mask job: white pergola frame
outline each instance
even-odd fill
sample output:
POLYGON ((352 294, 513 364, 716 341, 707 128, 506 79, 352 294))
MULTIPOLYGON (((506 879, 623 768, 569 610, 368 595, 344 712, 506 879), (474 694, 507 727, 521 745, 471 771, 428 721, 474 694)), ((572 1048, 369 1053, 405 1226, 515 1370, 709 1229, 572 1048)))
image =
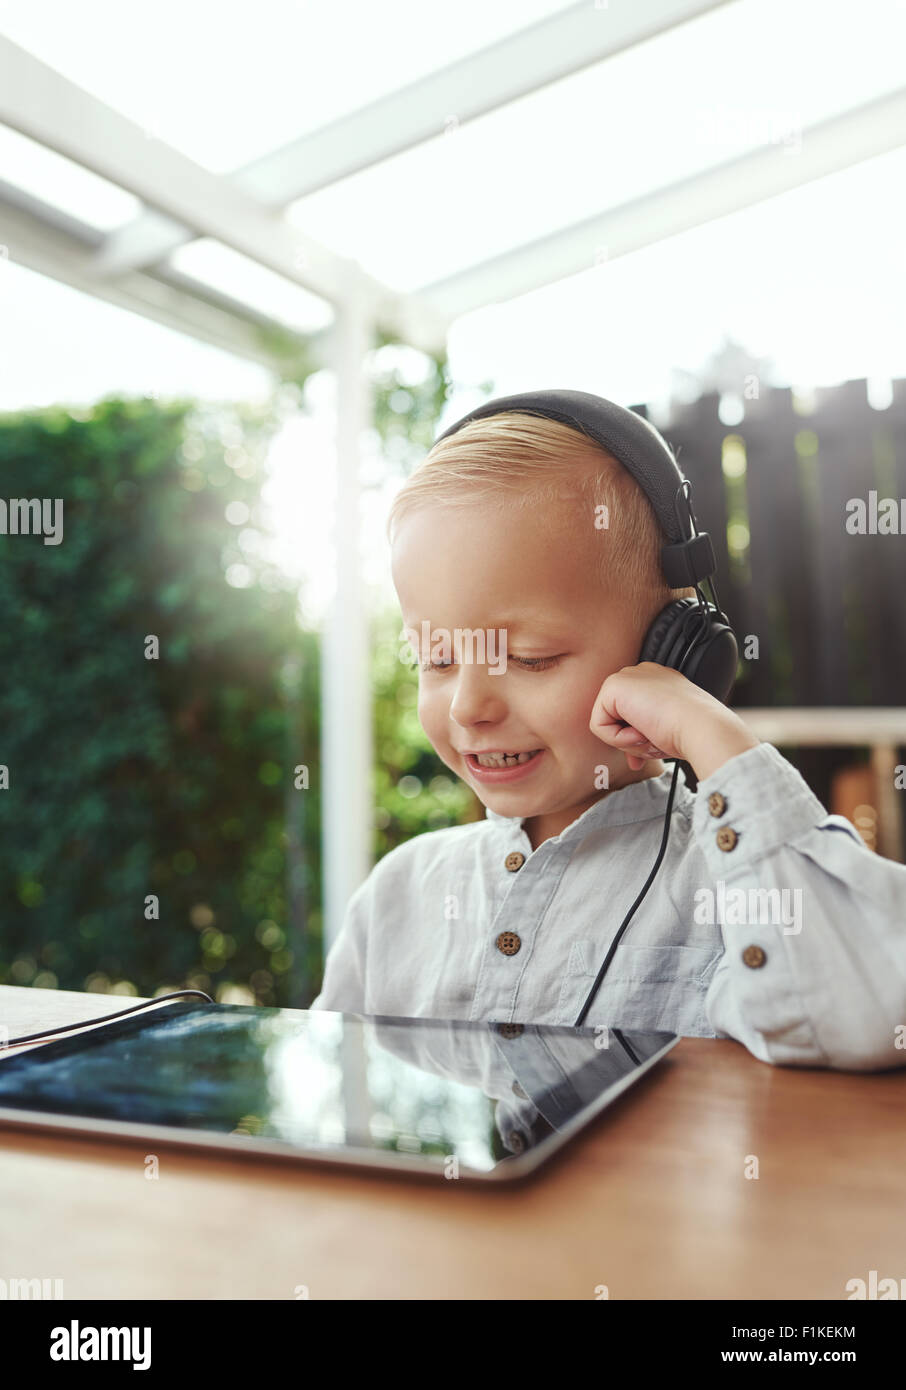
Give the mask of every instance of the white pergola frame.
POLYGON ((324 950, 336 939, 349 897, 372 866, 372 739, 366 608, 359 573, 358 503, 361 438, 372 417, 362 362, 379 328, 426 352, 442 351, 451 322, 460 314, 513 297, 589 268, 603 245, 611 259, 906 144, 906 88, 806 129, 795 159, 764 147, 541 238, 409 294, 398 292, 289 224, 283 211, 299 198, 441 134, 450 115, 467 122, 733 0, 652 0, 600 14, 608 5, 583 1, 326 125, 226 176, 216 176, 89 94, 12 42, 0 36, 0 121, 134 195, 145 207, 132 223, 106 236, 0 179, 0 237, 12 261, 279 372, 284 362, 259 334, 272 320, 175 270, 168 260, 175 249, 208 236, 327 300, 334 308, 334 324, 303 344, 316 361, 335 369, 337 384, 337 578, 335 603, 324 630, 322 692, 324 950))

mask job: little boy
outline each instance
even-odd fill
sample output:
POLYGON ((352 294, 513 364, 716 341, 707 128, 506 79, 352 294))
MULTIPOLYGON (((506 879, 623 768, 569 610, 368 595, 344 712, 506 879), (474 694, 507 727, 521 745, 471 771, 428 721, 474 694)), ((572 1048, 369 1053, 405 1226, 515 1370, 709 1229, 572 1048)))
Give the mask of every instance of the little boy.
POLYGON ((583 1024, 737 1039, 765 1063, 870 1070, 906 1064, 906 867, 871 853, 847 819, 829 814, 778 749, 755 738, 737 714, 676 671, 638 659, 646 632, 664 605, 695 590, 668 588, 660 568, 661 531, 649 500, 629 472, 605 449, 560 421, 510 411, 473 420, 435 445, 395 498, 389 521, 393 576, 407 633, 419 659, 419 722, 442 761, 472 787, 486 808, 482 821, 420 834, 384 856, 352 897, 313 1008, 395 1016, 573 1025, 616 932, 640 892, 660 848, 671 778, 661 758, 687 761, 699 781, 696 795, 678 780, 664 860, 616 949, 583 1024), (487 633, 486 650, 473 660, 455 634, 487 633))

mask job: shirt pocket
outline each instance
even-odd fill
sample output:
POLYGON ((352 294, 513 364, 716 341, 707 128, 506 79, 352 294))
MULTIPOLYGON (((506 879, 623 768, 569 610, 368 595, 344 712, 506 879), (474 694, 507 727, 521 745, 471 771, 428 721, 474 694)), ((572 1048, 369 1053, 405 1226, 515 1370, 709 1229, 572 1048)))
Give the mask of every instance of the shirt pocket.
MULTIPOLYGON (((582 1026, 604 1024, 612 1027, 671 1032, 686 1036, 718 1036, 705 1015, 706 992, 724 950, 710 945, 627 945, 618 946, 582 1026)), ((557 1024, 572 1026, 582 1007, 606 953, 587 939, 572 942, 557 1007, 557 1024)))

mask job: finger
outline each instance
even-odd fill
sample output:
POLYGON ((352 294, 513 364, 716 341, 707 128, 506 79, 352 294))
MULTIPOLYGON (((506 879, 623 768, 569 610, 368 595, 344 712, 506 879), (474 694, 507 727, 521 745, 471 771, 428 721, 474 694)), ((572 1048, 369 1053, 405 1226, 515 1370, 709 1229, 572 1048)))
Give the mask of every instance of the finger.
POLYGON ((656 748, 650 743, 632 753, 624 750, 626 758, 631 770, 639 770, 648 760, 660 759, 668 756, 661 750, 656 748))
POLYGON ((617 733, 629 727, 625 721, 611 716, 604 710, 594 712, 590 721, 590 726, 596 730, 602 730, 617 733))
POLYGON ((619 741, 618 746, 626 751, 631 747, 635 756, 642 756, 650 758, 656 757, 661 758, 671 756, 638 732, 633 730, 635 737, 628 737, 619 741))
POLYGON ((628 740, 620 739, 620 735, 628 732, 627 727, 622 723, 607 722, 601 723, 592 721, 589 726, 592 732, 603 741, 615 747, 621 747, 628 740))
POLYGON ((644 744, 648 744, 649 740, 637 729, 632 726, 627 726, 616 731, 614 738, 620 740, 621 746, 631 745, 637 743, 644 744))

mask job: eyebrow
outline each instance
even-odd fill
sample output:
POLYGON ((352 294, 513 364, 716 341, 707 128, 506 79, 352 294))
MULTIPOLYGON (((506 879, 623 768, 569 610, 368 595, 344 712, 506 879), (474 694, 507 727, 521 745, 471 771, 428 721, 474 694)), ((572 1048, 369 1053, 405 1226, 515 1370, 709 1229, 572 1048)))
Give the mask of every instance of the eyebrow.
MULTIPOLYGON (((568 640, 564 629, 560 624, 555 625, 546 619, 526 613, 515 613, 509 616, 498 617, 497 621, 489 624, 483 631, 498 631, 505 628, 508 637, 528 631, 553 641, 568 640)), ((469 631, 483 630, 472 625, 469 631)), ((415 623, 415 628, 420 631, 420 623, 415 623)), ((461 629, 465 626, 460 624, 461 629)))
POLYGON ((541 632, 553 636, 558 634, 562 635, 562 630, 559 625, 555 625, 545 618, 528 614, 514 614, 498 620, 493 626, 498 629, 502 628, 507 630, 508 634, 519 633, 527 629, 541 632))

